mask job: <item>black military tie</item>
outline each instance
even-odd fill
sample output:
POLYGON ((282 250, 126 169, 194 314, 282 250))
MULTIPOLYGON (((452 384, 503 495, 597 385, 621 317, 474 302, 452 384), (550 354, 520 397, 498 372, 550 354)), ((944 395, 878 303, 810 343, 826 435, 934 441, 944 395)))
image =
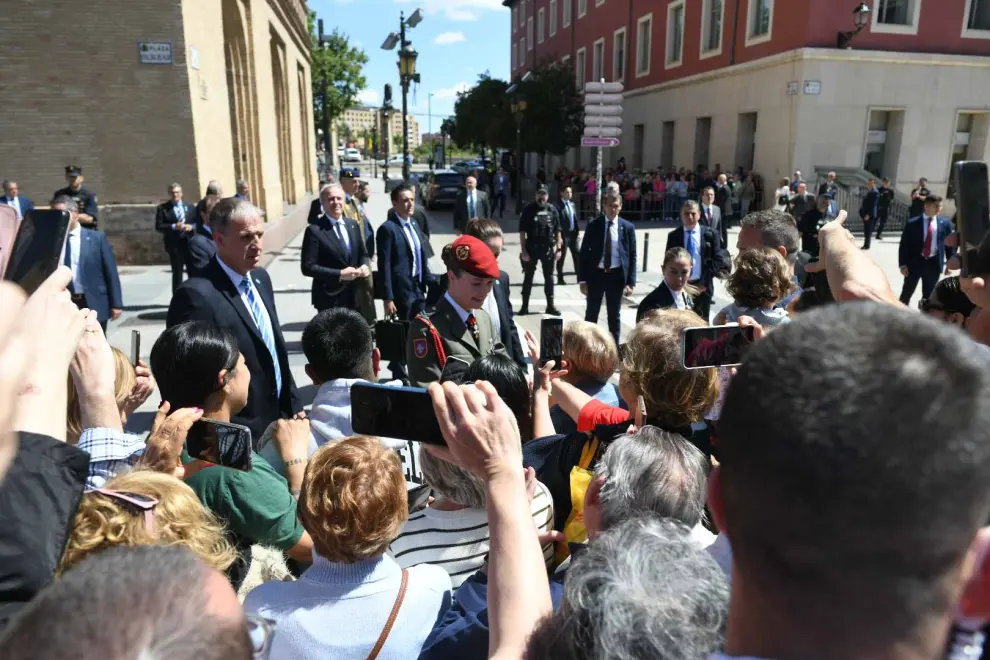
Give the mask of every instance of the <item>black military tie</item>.
POLYGON ((480 347, 480 331, 477 324, 477 319, 473 313, 469 313, 466 319, 466 323, 467 327, 471 333, 476 343, 480 347))
POLYGON ((611 227, 615 220, 608 220, 606 234, 604 252, 605 250, 604 259, 604 268, 606 271, 612 269, 612 244, 611 227))

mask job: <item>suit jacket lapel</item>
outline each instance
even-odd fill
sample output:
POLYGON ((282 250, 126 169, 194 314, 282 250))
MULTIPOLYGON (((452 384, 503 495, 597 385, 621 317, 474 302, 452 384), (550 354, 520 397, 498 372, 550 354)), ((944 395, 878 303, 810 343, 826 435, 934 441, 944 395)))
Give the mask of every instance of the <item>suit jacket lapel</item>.
POLYGON ((277 325, 277 317, 273 291, 268 288, 256 274, 253 270, 250 275, 252 280, 268 314, 272 327, 273 340, 275 341, 277 350, 281 353, 284 348, 282 335, 277 325))
POLYGON ((441 333, 441 335, 446 336, 460 343, 473 352, 480 354, 480 351, 472 335, 456 311, 445 297, 442 299, 443 305, 436 308, 438 312, 442 311, 445 324, 450 334, 441 333))
POLYGON ((328 216, 324 216, 325 223, 324 226, 324 230, 329 236, 331 244, 338 253, 339 256, 342 257, 345 263, 350 263, 350 256, 337 234, 334 224, 328 216))
POLYGON ((228 301, 241 318, 246 326, 254 335, 259 341, 263 343, 260 331, 257 326, 250 311, 240 297, 240 293, 214 256, 213 267, 213 272, 210 278, 218 289, 221 292, 227 297, 228 301))

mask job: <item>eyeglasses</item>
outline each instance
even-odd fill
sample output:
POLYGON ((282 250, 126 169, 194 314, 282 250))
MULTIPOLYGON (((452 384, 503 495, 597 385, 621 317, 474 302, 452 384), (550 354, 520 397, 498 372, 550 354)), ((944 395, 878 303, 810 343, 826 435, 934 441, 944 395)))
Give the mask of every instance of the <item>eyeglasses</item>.
POLYGON ((254 660, 268 660, 270 655, 273 641, 276 630, 276 623, 269 619, 253 614, 246 614, 246 628, 252 644, 252 656, 254 660))
POLYGON ((128 504, 142 511, 144 516, 144 524, 146 532, 151 536, 155 536, 154 515, 154 510, 160 501, 152 497, 136 493, 119 491, 102 488, 98 488, 89 492, 96 492, 115 500, 128 504))

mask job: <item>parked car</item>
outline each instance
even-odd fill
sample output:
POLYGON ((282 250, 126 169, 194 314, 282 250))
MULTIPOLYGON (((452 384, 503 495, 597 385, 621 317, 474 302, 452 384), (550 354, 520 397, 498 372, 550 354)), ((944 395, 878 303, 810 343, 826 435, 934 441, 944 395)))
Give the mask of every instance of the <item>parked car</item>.
POLYGON ((420 175, 420 197, 428 210, 433 210, 440 204, 448 204, 453 205, 459 192, 465 187, 465 175, 454 170, 442 169, 431 172, 425 172, 420 175))
MULTIPOLYGON (((397 167, 402 167, 403 158, 401 154, 397 154, 389 157, 387 160, 385 159, 378 161, 378 165, 383 167, 387 165, 390 167, 396 166, 397 167)), ((408 161, 410 165, 415 164, 415 158, 411 153, 408 157, 408 161)))
POLYGON ((341 158, 342 162, 362 162, 362 157, 360 151, 356 148, 348 148, 345 149, 341 158))

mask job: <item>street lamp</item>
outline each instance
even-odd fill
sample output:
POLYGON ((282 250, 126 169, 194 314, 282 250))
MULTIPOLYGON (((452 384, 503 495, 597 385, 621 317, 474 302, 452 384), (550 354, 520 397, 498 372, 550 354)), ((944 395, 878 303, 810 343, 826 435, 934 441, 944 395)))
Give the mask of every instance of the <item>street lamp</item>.
POLYGON ((855 30, 837 33, 837 46, 841 49, 850 48, 849 44, 853 38, 860 33, 869 20, 871 10, 869 6, 866 2, 861 2, 853 11, 853 22, 855 30))
POLYGON ((384 144, 384 155, 383 178, 386 183, 388 182, 388 170, 390 151, 390 120, 393 109, 391 103, 391 85, 385 84, 385 95, 383 104, 381 111, 383 117, 382 130, 382 137, 384 144))
POLYGON ((521 83, 527 82, 532 78, 530 70, 519 81, 511 85, 506 91, 511 101, 510 108, 517 125, 516 173, 515 197, 516 215, 521 214, 522 206, 523 161, 521 141, 521 127, 524 119, 528 104, 527 100, 520 87, 521 83))
MULTIPOLYGON (((324 66, 321 82, 322 126, 322 135, 324 142, 326 180, 329 180, 329 174, 334 171, 333 163, 334 163, 329 114, 327 106, 328 98, 328 81, 326 68, 324 66)), ((323 19, 318 19, 318 44, 322 49, 326 49, 328 40, 324 33, 323 19)))
POLYGON ((416 59, 418 55, 406 38, 406 28, 414 29, 423 19, 423 13, 421 9, 417 9, 406 19, 404 13, 400 11, 400 33, 390 33, 382 45, 382 49, 391 50, 398 45, 400 47, 398 64, 402 94, 403 161, 402 170, 404 180, 408 181, 409 177, 408 122, 407 98, 409 86, 412 82, 420 83, 420 77, 416 70, 416 59))

